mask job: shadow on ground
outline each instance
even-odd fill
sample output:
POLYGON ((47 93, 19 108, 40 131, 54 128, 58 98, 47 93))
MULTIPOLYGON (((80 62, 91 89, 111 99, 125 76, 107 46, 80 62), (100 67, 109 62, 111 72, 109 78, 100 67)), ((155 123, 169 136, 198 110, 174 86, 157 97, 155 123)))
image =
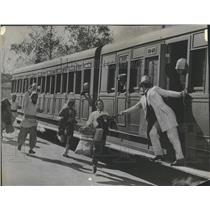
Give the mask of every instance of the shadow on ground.
POLYGON ((91 174, 90 169, 84 168, 81 164, 75 163, 70 163, 56 159, 51 159, 43 157, 39 157, 35 155, 26 154, 27 156, 38 159, 44 161, 51 163, 56 164, 67 167, 71 168, 80 172, 85 173, 91 174))
MULTIPOLYGON (((2 144, 7 144, 17 147, 18 144, 16 140, 15 142, 13 138, 6 138, 7 140, 6 141, 4 140, 3 139, 2 144)), ((28 139, 26 139, 26 142, 22 145, 25 146, 29 147, 29 143, 25 143, 28 142, 28 139)), ((35 148, 41 148, 39 146, 35 146, 35 148)), ((40 142, 36 141, 39 143, 43 143, 44 142, 40 142)))
POLYGON ((111 168, 115 168, 147 181, 152 183, 155 185, 163 186, 180 185, 197 185, 206 180, 206 179, 195 176, 181 171, 175 170, 174 169, 152 161, 138 156, 130 156, 127 161, 122 160, 120 163, 120 160, 111 162, 109 159, 109 163, 108 167, 111 166, 111 168))
POLYGON ((108 179, 107 181, 100 181, 96 183, 102 184, 118 186, 126 185, 127 186, 149 186, 151 185, 140 181, 138 181, 122 176, 117 175, 112 173, 107 172, 103 170, 97 170, 99 171, 103 174, 97 174, 98 177, 102 177, 108 179))
MULTIPOLYGON (((119 152, 109 150, 107 153, 100 158, 101 162, 107 165, 100 168, 105 167, 114 170, 114 169, 122 171, 128 173, 132 175, 155 185, 163 186, 180 185, 198 185, 206 180, 206 179, 196 176, 180 171, 174 169, 163 165, 162 164, 153 162, 146 158, 132 155, 128 155, 124 156, 119 152)), ((103 176, 108 178, 112 180, 106 181, 101 183, 109 185, 119 185, 123 184, 132 185, 141 185, 143 183, 132 180, 130 180, 124 177, 116 177, 117 175, 112 174, 108 176, 103 174, 98 174, 99 176, 103 176)), ((42 157, 32 156, 33 157, 38 158, 42 160, 66 166, 67 167, 71 167, 76 170, 86 173, 82 170, 87 170, 82 165, 78 164, 72 164, 68 163, 58 160, 54 160, 42 157)), ((60 144, 56 139, 54 134, 50 133, 50 135, 42 134, 42 138, 48 140, 52 143, 60 144)), ((79 162, 82 162, 89 165, 91 164, 91 159, 88 161, 81 159, 73 157, 73 159, 79 162)), ((75 142, 75 144, 79 142, 75 142)))

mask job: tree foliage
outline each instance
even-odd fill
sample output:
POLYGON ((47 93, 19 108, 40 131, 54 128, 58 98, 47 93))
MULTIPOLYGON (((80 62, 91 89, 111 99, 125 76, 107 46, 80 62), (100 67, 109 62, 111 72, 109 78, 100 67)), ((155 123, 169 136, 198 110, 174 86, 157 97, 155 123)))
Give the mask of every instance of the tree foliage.
POLYGON ((62 37, 58 32, 58 26, 30 26, 31 31, 28 35, 28 38, 24 39, 21 43, 12 44, 10 50, 15 52, 18 56, 18 59, 27 59, 34 63, 38 63, 43 61, 52 59, 56 57, 65 55, 95 47, 96 47, 112 42, 112 38, 110 30, 107 26, 99 25, 100 26, 94 25, 89 25, 85 26, 77 25, 67 26, 63 27, 62 37))
POLYGON ((92 48, 101 46, 112 42, 112 38, 110 30, 107 26, 101 25, 93 25, 81 26, 75 25, 73 26, 66 26, 65 29, 69 34, 69 39, 71 43, 71 47, 75 52, 92 48))
POLYGON ((28 38, 24 39, 21 43, 16 44, 12 44, 10 49, 15 52, 15 53, 20 55, 24 54, 28 56, 28 58, 33 61, 31 62, 37 63, 54 58, 56 56, 60 43, 60 39, 57 35, 56 33, 55 26, 32 26, 30 27, 32 31, 31 33, 30 31, 28 38))

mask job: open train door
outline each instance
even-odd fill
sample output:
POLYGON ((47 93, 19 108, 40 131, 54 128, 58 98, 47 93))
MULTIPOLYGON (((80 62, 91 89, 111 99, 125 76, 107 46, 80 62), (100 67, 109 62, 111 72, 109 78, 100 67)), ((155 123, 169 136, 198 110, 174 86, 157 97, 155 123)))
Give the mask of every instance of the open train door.
MULTIPOLYGON (((185 75, 178 74, 176 68, 175 70, 176 64, 178 59, 182 58, 186 59, 187 63, 189 63, 189 47, 190 43, 189 36, 186 37, 178 38, 171 39, 166 41, 166 63, 165 67, 166 83, 166 89, 172 90, 175 91, 182 91, 188 87, 186 73, 185 75), (182 77, 184 76, 184 80, 180 77, 182 77)), ((168 98, 166 101, 169 106, 173 109, 176 115, 177 121, 179 125, 178 129, 183 151, 185 154, 186 135, 185 137, 186 130, 185 121, 185 114, 186 108, 182 98, 168 98)), ((173 149, 169 146, 168 148, 169 154, 173 154, 173 149)), ((170 156, 170 158, 174 158, 172 157, 170 156)), ((175 152, 174 155, 175 157, 175 152)))
MULTIPOLYGON (((166 46, 167 63, 166 65, 165 72, 167 80, 166 83, 166 88, 170 90, 177 91, 182 91, 188 87, 187 80, 187 71, 185 75, 181 74, 178 74, 176 68, 175 70, 176 64, 178 59, 182 58, 186 58, 188 65, 189 63, 189 55, 188 46, 189 40, 187 39, 181 40, 175 40, 171 39, 173 40, 169 40, 166 46), (182 78, 184 75, 184 81, 183 78, 182 78)), ((183 123, 184 119, 184 110, 183 103, 182 99, 171 98, 167 100, 170 106, 171 106, 175 113, 179 124, 183 123)))
MULTIPOLYGON (((178 91, 182 91, 185 87, 185 83, 183 89, 180 86, 178 74, 176 74, 176 70, 175 69, 177 60, 180 58, 184 58, 188 60, 189 60, 188 51, 188 49, 189 37, 183 37, 183 39, 177 38, 170 39, 165 41, 165 42, 160 44, 160 54, 159 65, 158 84, 161 88, 171 90, 178 91)), ((184 149, 185 145, 184 128, 183 124, 184 118, 184 112, 185 108, 183 104, 183 100, 180 98, 181 99, 173 98, 164 98, 164 100, 174 111, 176 115, 179 125, 179 132, 181 141, 184 149)), ((175 153, 173 148, 165 134, 161 134, 161 143, 166 150, 167 155, 168 159, 172 161, 175 157, 175 153)))

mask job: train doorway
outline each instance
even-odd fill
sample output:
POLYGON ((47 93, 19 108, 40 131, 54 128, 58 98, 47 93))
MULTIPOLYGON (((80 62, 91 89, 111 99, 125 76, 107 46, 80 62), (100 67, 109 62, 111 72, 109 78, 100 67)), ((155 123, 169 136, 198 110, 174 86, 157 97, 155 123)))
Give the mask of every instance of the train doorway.
MULTIPOLYGON (((175 91, 181 91, 185 89, 187 80, 186 79, 186 73, 185 75, 179 73, 176 69, 176 64, 179 58, 184 58, 188 61, 188 40, 184 40, 182 41, 175 42, 171 43, 168 43, 167 47, 168 61, 166 67, 167 89, 175 91), (184 80, 182 77, 184 76, 184 80)), ((183 151, 185 154, 185 134, 184 136, 185 131, 184 127, 185 115, 185 106, 182 98, 166 98, 166 103, 172 108, 175 113, 177 121, 179 125, 178 129, 183 151)), ((167 154, 171 154, 175 153, 170 143, 166 143, 167 154)), ((173 156, 169 155, 170 159, 176 157, 175 156, 175 154, 173 156)), ((164 142, 168 142, 170 141, 166 141, 164 142)))
POLYGON ((171 90, 177 91, 181 91, 181 88, 182 90, 184 85, 185 87, 186 79, 183 83, 185 84, 181 84, 181 75, 178 74, 175 68, 178 59, 183 58, 187 59, 188 57, 188 40, 183 40, 185 41, 176 42, 168 44, 168 53, 169 57, 168 64, 166 68, 167 82, 167 88, 171 90))

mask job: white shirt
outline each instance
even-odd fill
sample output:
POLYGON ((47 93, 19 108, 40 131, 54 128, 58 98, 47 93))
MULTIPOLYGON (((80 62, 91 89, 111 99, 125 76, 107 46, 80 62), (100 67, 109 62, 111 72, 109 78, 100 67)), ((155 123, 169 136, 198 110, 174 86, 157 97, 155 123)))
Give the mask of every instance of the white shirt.
MULTIPOLYGON (((24 115, 27 115, 36 116, 37 110, 37 104, 33 104, 30 97, 29 93, 27 92, 24 97, 23 104, 23 109, 24 115)), ((24 116, 24 118, 21 124, 21 126, 25 128, 29 128, 35 126, 37 126, 37 120, 35 118, 33 119, 28 118, 24 116)))
POLYGON ((97 111, 99 110, 92 112, 89 117, 88 121, 86 122, 86 126, 94 125, 93 126, 93 127, 97 127, 98 126, 98 122, 97 121, 98 117, 102 116, 103 115, 109 115, 108 112, 104 111, 97 111))

